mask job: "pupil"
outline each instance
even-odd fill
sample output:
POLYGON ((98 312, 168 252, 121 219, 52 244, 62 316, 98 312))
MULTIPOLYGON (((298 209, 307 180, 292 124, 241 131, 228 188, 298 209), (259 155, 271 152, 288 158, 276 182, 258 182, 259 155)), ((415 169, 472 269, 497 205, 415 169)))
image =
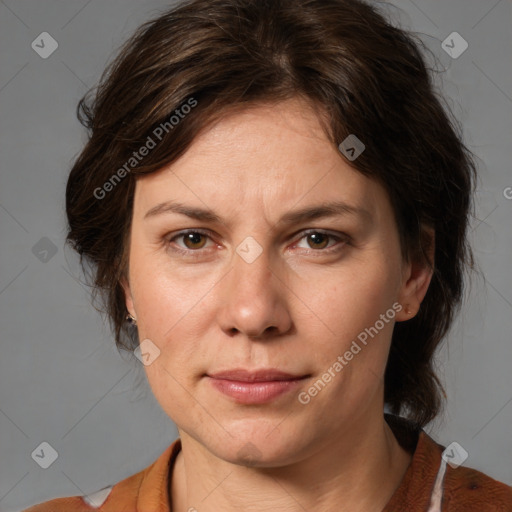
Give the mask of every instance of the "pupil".
MULTIPOLYGON (((309 235, 311 239, 312 239, 314 244, 322 244, 322 239, 326 238, 327 235, 326 235, 322 233, 316 233, 309 235)), ((323 240, 324 242, 326 241, 324 240, 323 240)))
POLYGON ((200 244, 202 235, 201 233, 188 233, 187 236, 187 241, 193 245, 200 244))

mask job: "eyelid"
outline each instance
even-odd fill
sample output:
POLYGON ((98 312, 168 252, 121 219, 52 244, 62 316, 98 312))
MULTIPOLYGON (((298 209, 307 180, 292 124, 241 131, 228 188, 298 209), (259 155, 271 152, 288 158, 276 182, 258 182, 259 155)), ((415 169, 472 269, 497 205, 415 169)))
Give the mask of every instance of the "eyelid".
MULTIPOLYGON (((294 244, 294 246, 310 234, 315 233, 324 234, 332 239, 336 239, 338 243, 335 244, 323 249, 316 249, 312 248, 308 249, 301 248, 307 251, 308 254, 313 253, 322 254, 326 254, 340 249, 340 241, 342 247, 347 243, 351 241, 351 237, 345 233, 341 232, 332 232, 332 231, 319 228, 309 228, 300 230, 291 235, 288 239, 294 238, 298 235, 301 235, 294 244)), ((172 234, 165 237, 166 244, 169 248, 170 243, 176 239, 184 236, 190 233, 198 233, 205 236, 214 242, 211 231, 200 228, 189 228, 172 234)), ((176 252, 193 256, 196 256, 201 254, 205 248, 204 247, 196 250, 183 248, 178 246, 171 249, 176 252)))
POLYGON ((297 235, 302 234, 301 238, 309 234, 314 233, 318 233, 328 235, 334 238, 338 237, 339 238, 350 238, 345 233, 337 231, 320 228, 309 228, 305 229, 301 229, 295 232, 287 238, 290 239, 295 238, 297 235))
MULTIPOLYGON (((176 239, 178 239, 190 233, 199 233, 213 241, 212 234, 210 231, 204 229, 198 228, 189 228, 167 236, 165 238, 166 243, 168 244, 176 239)), ((200 252, 202 248, 195 251, 190 249, 184 249, 180 247, 178 249, 188 252, 200 252)))

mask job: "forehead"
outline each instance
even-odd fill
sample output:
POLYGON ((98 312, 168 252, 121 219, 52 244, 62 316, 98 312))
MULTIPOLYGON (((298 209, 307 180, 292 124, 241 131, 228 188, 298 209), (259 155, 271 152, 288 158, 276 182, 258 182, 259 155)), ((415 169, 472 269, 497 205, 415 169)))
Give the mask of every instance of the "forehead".
POLYGON ((376 182, 364 176, 350 166, 324 132, 317 112, 306 102, 296 99, 272 105, 259 105, 227 115, 198 135, 181 158, 157 172, 138 179, 135 196, 136 215, 143 215, 162 202, 173 200, 204 207, 208 206, 229 213, 242 213, 243 209, 258 209, 263 215, 274 216, 272 211, 279 212, 312 203, 338 201, 372 210, 385 198, 380 197, 384 192, 376 182))

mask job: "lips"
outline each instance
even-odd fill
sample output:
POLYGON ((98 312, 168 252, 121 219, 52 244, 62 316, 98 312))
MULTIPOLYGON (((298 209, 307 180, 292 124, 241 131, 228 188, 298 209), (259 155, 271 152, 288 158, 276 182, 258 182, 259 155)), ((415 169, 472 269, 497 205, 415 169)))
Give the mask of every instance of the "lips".
POLYGON ((309 376, 293 374, 274 369, 261 369, 253 371, 249 371, 244 369, 232 369, 234 370, 222 371, 205 375, 213 388, 240 404, 262 404, 273 400, 282 395, 295 389, 301 385, 301 381, 309 376))
POLYGON ((304 375, 295 375, 275 369, 263 369, 252 371, 241 369, 231 370, 208 374, 209 377, 217 379, 246 382, 257 382, 280 381, 298 379, 304 377, 304 375))

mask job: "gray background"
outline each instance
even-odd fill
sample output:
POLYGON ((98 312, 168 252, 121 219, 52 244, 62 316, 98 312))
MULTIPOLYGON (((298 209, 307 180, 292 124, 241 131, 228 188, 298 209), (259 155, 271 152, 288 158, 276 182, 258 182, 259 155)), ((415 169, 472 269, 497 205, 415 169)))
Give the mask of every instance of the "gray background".
MULTIPOLYGON (((150 392, 142 366, 132 354, 118 355, 107 326, 90 305, 87 289, 78 282, 79 269, 75 255, 62 245, 65 236, 64 193, 68 170, 86 138, 74 115, 77 102, 95 81, 117 48, 138 25, 170 2, 123 0, 0 0, 0 108, 1 130, 0 247, 0 511, 18 511, 33 504, 60 496, 91 493, 146 468, 178 436, 175 429, 150 392), (43 440, 51 444, 60 455, 48 469, 41 469, 30 456, 43 440), (45 30, 57 40, 59 47, 47 60, 40 57, 30 45, 45 30)), ((404 11, 393 13, 417 33, 436 54, 444 72, 438 76, 458 119, 463 123, 468 144, 481 160, 476 214, 470 231, 482 276, 475 278, 460 316, 449 337, 448 344, 439 354, 439 367, 447 389, 448 403, 444 416, 427 429, 444 445, 457 440, 470 455, 465 463, 512 485, 512 420, 511 267, 512 233, 510 227, 512 204, 512 177, 510 169, 512 158, 512 20, 510 0, 400 0, 393 3, 404 11), (440 44, 452 31, 460 32, 470 46, 458 59, 450 58, 440 44)))

